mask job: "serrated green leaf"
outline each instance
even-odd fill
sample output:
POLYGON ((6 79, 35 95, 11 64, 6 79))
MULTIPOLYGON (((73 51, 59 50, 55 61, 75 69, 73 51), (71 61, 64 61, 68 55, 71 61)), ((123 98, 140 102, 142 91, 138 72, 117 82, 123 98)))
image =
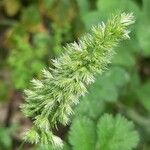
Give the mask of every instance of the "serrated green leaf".
POLYGON ((82 116, 86 116, 94 120, 98 119, 101 114, 104 110, 105 109, 105 105, 103 101, 99 98, 98 94, 96 94, 100 91, 96 92, 97 91, 91 91, 90 92, 88 95, 82 98, 81 102, 80 103, 77 107, 75 111, 75 117, 82 116), (95 93, 92 94, 91 92, 93 92, 95 93))
POLYGON ((122 48, 120 45, 120 51, 118 48, 117 53, 117 54, 113 59, 112 63, 116 65, 118 65, 129 68, 134 67, 135 63, 135 59, 133 55, 130 53, 128 53, 130 52, 126 50, 122 50, 122 48))
POLYGON ((93 121, 86 117, 78 117, 80 118, 76 118, 73 122, 70 130, 69 137, 70 144, 73 146, 73 150, 95 150, 95 144, 96 138, 95 129, 95 125, 93 121))
POLYGON ((133 123, 120 115, 118 115, 115 117, 109 114, 104 114, 100 119, 97 126, 97 133, 98 137, 96 150, 132 150, 136 147, 139 140, 138 133, 134 130, 134 126, 133 123))
POLYGON ((114 67, 116 66, 112 67, 111 67, 109 71, 107 72, 106 73, 107 78, 109 78, 109 81, 113 83, 117 88, 121 88, 127 84, 129 82, 130 78, 129 74, 126 70, 121 67, 116 67, 118 66, 114 67))
POLYGON ((112 83, 107 80, 108 79, 104 80, 102 79, 101 81, 100 79, 101 87, 99 90, 99 99, 104 101, 113 102, 117 101, 119 94, 117 90, 117 87, 112 83))
POLYGON ((94 87, 98 89, 96 90, 97 89, 93 89, 93 92, 89 92, 95 94, 99 99, 100 100, 108 101, 112 102, 117 101, 119 94, 120 93, 122 88, 129 82, 129 75, 126 70, 125 70, 120 67, 112 67, 102 76, 100 76, 98 77, 96 83, 92 86, 96 86, 94 87))

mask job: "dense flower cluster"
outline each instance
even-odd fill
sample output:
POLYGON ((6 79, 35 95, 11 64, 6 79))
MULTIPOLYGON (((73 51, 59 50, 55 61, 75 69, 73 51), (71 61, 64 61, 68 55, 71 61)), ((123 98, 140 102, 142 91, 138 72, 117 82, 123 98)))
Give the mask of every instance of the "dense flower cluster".
POLYGON ((60 138, 56 136, 52 133, 53 128, 57 128, 57 123, 67 124, 69 120, 69 116, 73 113, 72 106, 77 104, 79 101, 79 97, 87 92, 87 86, 94 82, 94 78, 97 73, 102 73, 105 69, 108 63, 110 63, 112 57, 115 52, 113 48, 115 48, 120 40, 124 39, 129 38, 129 32, 126 27, 134 22, 134 18, 132 14, 127 14, 123 13, 118 15, 111 17, 106 24, 102 23, 97 26, 93 27, 91 33, 84 36, 77 42, 69 44, 64 48, 65 52, 62 56, 58 58, 53 60, 53 67, 42 71, 43 77, 42 81, 33 79, 32 82, 33 86, 29 90, 25 90, 25 97, 26 103, 22 105, 22 110, 25 115, 33 120, 33 126, 30 130, 25 133, 25 140, 26 140, 32 143, 38 143, 47 144, 51 143, 54 147, 62 147, 62 142, 60 138))

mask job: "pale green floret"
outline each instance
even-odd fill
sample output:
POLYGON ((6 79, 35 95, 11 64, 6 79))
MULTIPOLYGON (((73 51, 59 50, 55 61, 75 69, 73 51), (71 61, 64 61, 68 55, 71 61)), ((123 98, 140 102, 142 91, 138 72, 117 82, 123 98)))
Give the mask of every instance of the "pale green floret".
POLYGON ((72 106, 79 102, 79 97, 87 92, 87 86, 94 82, 95 75, 104 71, 108 63, 110 63, 111 59, 115 52, 113 48, 115 48, 120 40, 129 38, 127 26, 134 23, 134 18, 132 14, 128 14, 122 13, 121 15, 113 16, 105 25, 103 22, 97 26, 93 27, 91 33, 84 36, 76 43, 68 44, 65 48, 65 53, 60 57, 56 59, 52 60, 54 66, 48 70, 45 69, 42 71, 43 77, 42 81, 36 80, 32 80, 33 87, 29 90, 25 90, 25 97, 26 103, 21 106, 22 110, 24 114, 32 119, 34 124, 32 129, 26 133, 25 139, 32 143, 37 143, 39 142, 45 144, 50 143, 57 147, 62 147, 62 143, 61 139, 53 134, 52 129, 56 127, 59 122, 65 125, 69 122, 69 116, 73 113, 72 106))

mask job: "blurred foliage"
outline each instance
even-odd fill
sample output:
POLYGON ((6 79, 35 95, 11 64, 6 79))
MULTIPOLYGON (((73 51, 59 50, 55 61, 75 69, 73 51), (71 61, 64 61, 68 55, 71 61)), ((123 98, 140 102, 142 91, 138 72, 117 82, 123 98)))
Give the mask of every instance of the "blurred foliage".
POLYGON ((35 34, 32 40, 33 40, 32 46, 29 42, 29 38, 26 34, 24 35, 17 35, 17 32, 16 34, 15 31, 12 34, 12 44, 11 51, 8 58, 8 64, 10 65, 12 74, 12 79, 16 89, 22 89, 26 87, 30 79, 35 75, 39 73, 39 69, 40 71, 45 65, 44 61, 43 61, 46 56, 46 53, 48 48, 49 38, 47 34, 39 33, 35 34))
POLYGON ((0 126, 0 150, 10 150, 11 149, 13 144, 11 143, 13 143, 12 136, 16 130, 17 126, 13 124, 11 126, 7 128, 8 127, 0 126))
POLYGON ((3 149, 8 150, 11 148, 12 142, 10 134, 10 131, 6 128, 1 127, 0 130, 0 147, 1 145, 0 149, 3 150, 3 149))
MULTIPOLYGON (((73 121, 68 132, 63 136, 66 142, 64 150, 69 149, 78 150, 80 144, 82 150, 95 150, 94 143, 97 138, 99 130, 96 130, 99 121, 104 112, 112 113, 113 114, 120 113, 132 120, 133 120, 140 134, 141 138, 137 150, 150 150, 150 41, 150 15, 149 11, 150 5, 150 0, 66 0, 1 0, 0 3, 0 102, 2 101, 8 103, 8 100, 11 99, 11 93, 28 87, 30 79, 40 77, 40 70, 49 64, 49 59, 56 57, 63 53, 62 48, 66 42, 70 42, 76 40, 94 25, 107 18, 109 14, 125 11, 134 13, 136 17, 136 24, 132 27, 131 40, 124 42, 119 47, 113 60, 113 62, 102 76, 97 76, 95 84, 89 87, 89 92, 85 97, 81 98, 81 103, 75 108, 76 112, 73 117, 73 121), (75 133, 78 129, 79 133, 75 133)), ((5 150, 10 150, 13 144, 11 138, 9 128, 0 128, 0 149, 5 150)), ((34 149, 42 150, 47 148, 40 147, 34 149)))

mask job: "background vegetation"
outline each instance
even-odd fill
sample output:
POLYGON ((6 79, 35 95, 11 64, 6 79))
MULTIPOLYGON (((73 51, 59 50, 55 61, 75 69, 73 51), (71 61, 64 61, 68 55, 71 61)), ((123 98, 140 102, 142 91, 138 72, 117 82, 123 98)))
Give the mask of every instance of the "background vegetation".
MULTIPOLYGON (((19 106, 23 101, 23 96, 22 92, 24 88, 28 88, 30 84, 30 80, 34 77, 41 78, 41 69, 46 67, 50 64, 49 60, 58 56, 63 52, 62 47, 67 43, 78 39, 94 25, 107 18, 110 14, 124 11, 127 12, 133 12, 136 17, 136 23, 132 26, 131 40, 123 42, 117 50, 117 53, 113 59, 113 62, 102 76, 97 76, 96 83, 90 87, 90 91, 85 97, 81 98, 81 102, 75 109, 75 113, 69 126, 63 127, 61 124, 56 134, 66 141, 64 150, 94 150, 96 145, 101 142, 99 133, 102 120, 107 127, 107 122, 101 117, 105 112, 114 115, 119 113, 135 123, 136 128, 140 135, 140 141, 137 150, 150 150, 150 41, 150 1, 148 0, 1 0, 0 3, 0 150, 11 150, 19 148, 22 142, 21 135, 23 131, 31 125, 30 120, 26 119, 20 112, 19 106)), ((24 144, 23 149, 44 150, 47 148, 39 146, 33 146, 29 144, 24 144)), ((123 129, 119 129, 124 136, 126 129, 133 127, 129 125, 123 129)), ((118 150, 115 146, 105 150, 118 150)), ((105 114, 107 118, 113 116, 105 114)), ((120 117, 115 117, 114 122, 120 117)), ((111 140, 109 144, 114 145, 111 140)))

